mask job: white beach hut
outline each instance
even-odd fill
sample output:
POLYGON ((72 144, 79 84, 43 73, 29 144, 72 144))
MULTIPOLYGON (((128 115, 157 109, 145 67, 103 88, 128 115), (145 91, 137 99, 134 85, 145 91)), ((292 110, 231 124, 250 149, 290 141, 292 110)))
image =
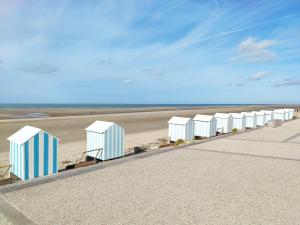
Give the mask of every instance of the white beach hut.
POLYGON ((246 128, 255 128, 257 127, 256 118, 256 114, 253 112, 242 112, 242 114, 244 114, 246 118, 246 128))
POLYGON ((8 140, 10 143, 10 156, 11 172, 21 179, 23 180, 27 180, 52 174, 58 173, 58 149, 59 139, 55 137, 47 132, 38 128, 30 126, 26 126, 21 129, 8 138, 8 140))
POLYGON ((259 126, 264 126, 266 123, 266 117, 264 112, 260 111, 251 111, 256 114, 256 125, 259 126))
POLYGON ((283 109, 276 109, 274 110, 273 111, 273 119, 278 119, 282 121, 286 120, 285 119, 285 110, 283 109))
POLYGON ((285 118, 283 119, 287 120, 290 120, 290 109, 284 109, 285 113, 285 118))
POLYGON ((286 112, 285 117, 286 118, 284 119, 289 120, 293 119, 294 115, 294 111, 296 110, 292 109, 285 109, 285 114, 286 112))
POLYGON ((273 111, 269 110, 262 110, 260 111, 265 113, 265 117, 266 123, 269 123, 272 119, 273 121, 273 111))
POLYGON ((244 114, 240 113, 231 113, 231 114, 233 118, 233 128, 235 128, 239 130, 244 130, 246 127, 246 118, 244 114))
POLYGON ((217 132, 225 133, 229 133, 232 132, 233 124, 233 118, 231 114, 227 113, 217 113, 213 116, 216 118, 217 122, 217 132))
POLYGON ((290 109, 290 113, 289 118, 292 119, 294 118, 294 114, 295 110, 294 109, 290 109))
POLYGON ((211 137, 216 135, 216 118, 215 120, 214 116, 208 115, 199 115, 199 114, 195 116, 193 120, 194 122, 194 136, 205 137, 211 137))
POLYGON ((169 132, 168 130, 169 136, 171 141, 177 141, 178 139, 187 140, 192 140, 194 137, 193 126, 193 122, 191 118, 179 117, 174 116, 168 121, 169 127, 169 132))
POLYGON ((103 121, 96 121, 85 129, 87 133, 87 155, 102 160, 107 160, 124 156, 124 129, 116 123, 103 121), (102 149, 101 152, 97 150, 102 149), (100 152, 102 154, 97 154, 100 152))

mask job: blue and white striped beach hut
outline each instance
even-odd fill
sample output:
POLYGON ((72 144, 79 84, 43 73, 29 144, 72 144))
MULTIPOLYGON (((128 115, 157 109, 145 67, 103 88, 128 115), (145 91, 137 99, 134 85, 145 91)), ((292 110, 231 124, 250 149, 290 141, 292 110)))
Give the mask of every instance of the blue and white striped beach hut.
POLYGON ((59 139, 53 136, 47 132, 35 127, 30 126, 26 126, 21 129, 8 138, 10 142, 10 156, 11 172, 21 179, 26 180, 49 175, 54 174, 58 172, 58 145, 59 139))
POLYGON ((235 129, 234 128, 238 130, 244 130, 246 127, 246 118, 244 114, 240 113, 231 113, 231 114, 233 118, 233 127, 231 128, 235 129))
POLYGON ((233 124, 233 118, 231 114, 227 113, 215 113, 214 117, 215 117, 217 122, 216 129, 217 127, 217 132, 225 133, 229 133, 232 132, 233 124))
POLYGON ((273 118, 278 120, 285 121, 285 114, 286 114, 284 109, 277 109, 273 110, 273 118))
POLYGON ((193 140, 194 138, 193 124, 193 120, 191 118, 179 117, 173 116, 168 122, 169 126, 169 130, 168 133, 171 141, 175 142, 176 141, 180 139, 185 140, 193 140))
POLYGON ((194 136, 201 137, 211 137, 216 136, 216 124, 217 122, 214 116, 210 115, 202 115, 198 114, 194 117, 193 122, 194 120, 194 136))
POLYGON ((266 117, 265 112, 261 111, 251 111, 256 114, 256 125, 259 126, 264 126, 266 123, 266 117))
POLYGON ((273 111, 269 110, 261 110, 261 112, 264 112, 266 117, 266 123, 269 123, 272 119, 273 121, 273 111))
POLYGON ((96 157, 101 160, 107 160, 124 156, 124 129, 116 123, 103 121, 96 121, 85 129, 87 133, 87 155, 91 157, 96 157), (97 156, 98 149, 102 149, 101 154, 97 156))
POLYGON ((256 128, 257 126, 257 122, 256 113, 252 112, 242 112, 241 114, 245 115, 246 119, 246 122, 245 127, 248 128, 256 128))

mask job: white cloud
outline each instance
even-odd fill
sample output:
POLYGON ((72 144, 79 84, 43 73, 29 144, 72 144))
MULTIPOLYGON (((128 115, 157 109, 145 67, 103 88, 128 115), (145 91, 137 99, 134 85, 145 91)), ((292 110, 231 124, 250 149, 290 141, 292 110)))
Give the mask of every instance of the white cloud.
POLYGON ((237 82, 236 87, 240 87, 244 86, 244 83, 242 82, 239 83, 238 84, 237 82))
POLYGON ((259 72, 258 72, 252 75, 249 79, 251 81, 257 81, 269 76, 270 76, 270 73, 266 72, 261 72, 263 71, 259 72))
POLYGON ((126 79, 122 81, 122 84, 125 85, 131 84, 133 81, 132 79, 126 79))
POLYGON ((289 86, 300 86, 300 79, 292 78, 288 78, 286 79, 285 79, 280 82, 279 82, 272 86, 276 87, 289 86))
POLYGON ((240 54, 239 58, 240 58, 248 62, 264 62, 273 60, 276 58, 276 54, 272 51, 269 48, 275 45, 277 41, 273 40, 265 40, 259 41, 252 37, 250 37, 240 43, 238 47, 239 52, 240 54))
POLYGON ((39 74, 47 74, 54 73, 59 71, 59 69, 56 65, 44 63, 39 63, 41 64, 34 65, 18 66, 17 69, 21 71, 30 73, 39 74))
POLYGON ((148 76, 154 79, 159 80, 163 77, 164 73, 161 71, 156 69, 150 68, 148 69, 141 70, 143 71, 141 72, 148 76))

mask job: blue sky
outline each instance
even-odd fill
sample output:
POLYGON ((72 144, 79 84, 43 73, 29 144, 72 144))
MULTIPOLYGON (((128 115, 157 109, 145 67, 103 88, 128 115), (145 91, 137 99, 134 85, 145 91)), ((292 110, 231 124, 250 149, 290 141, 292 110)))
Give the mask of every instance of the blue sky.
POLYGON ((84 1, 48 0, 0 0, 0 102, 5 103, 138 103, 300 103, 300 0, 270 1, 230 1, 170 0, 166 1, 152 0, 107 0, 103 1, 89 0, 84 1))

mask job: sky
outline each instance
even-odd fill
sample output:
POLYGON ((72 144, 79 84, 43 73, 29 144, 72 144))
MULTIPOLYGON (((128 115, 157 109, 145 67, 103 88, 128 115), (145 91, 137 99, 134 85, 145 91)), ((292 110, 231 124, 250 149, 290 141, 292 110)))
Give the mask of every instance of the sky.
POLYGON ((0 103, 150 103, 190 104, 273 103, 300 103, 300 0, 261 1, 231 0, 222 1, 186 0, 98 0, 72 0, 0 0, 0 103))

